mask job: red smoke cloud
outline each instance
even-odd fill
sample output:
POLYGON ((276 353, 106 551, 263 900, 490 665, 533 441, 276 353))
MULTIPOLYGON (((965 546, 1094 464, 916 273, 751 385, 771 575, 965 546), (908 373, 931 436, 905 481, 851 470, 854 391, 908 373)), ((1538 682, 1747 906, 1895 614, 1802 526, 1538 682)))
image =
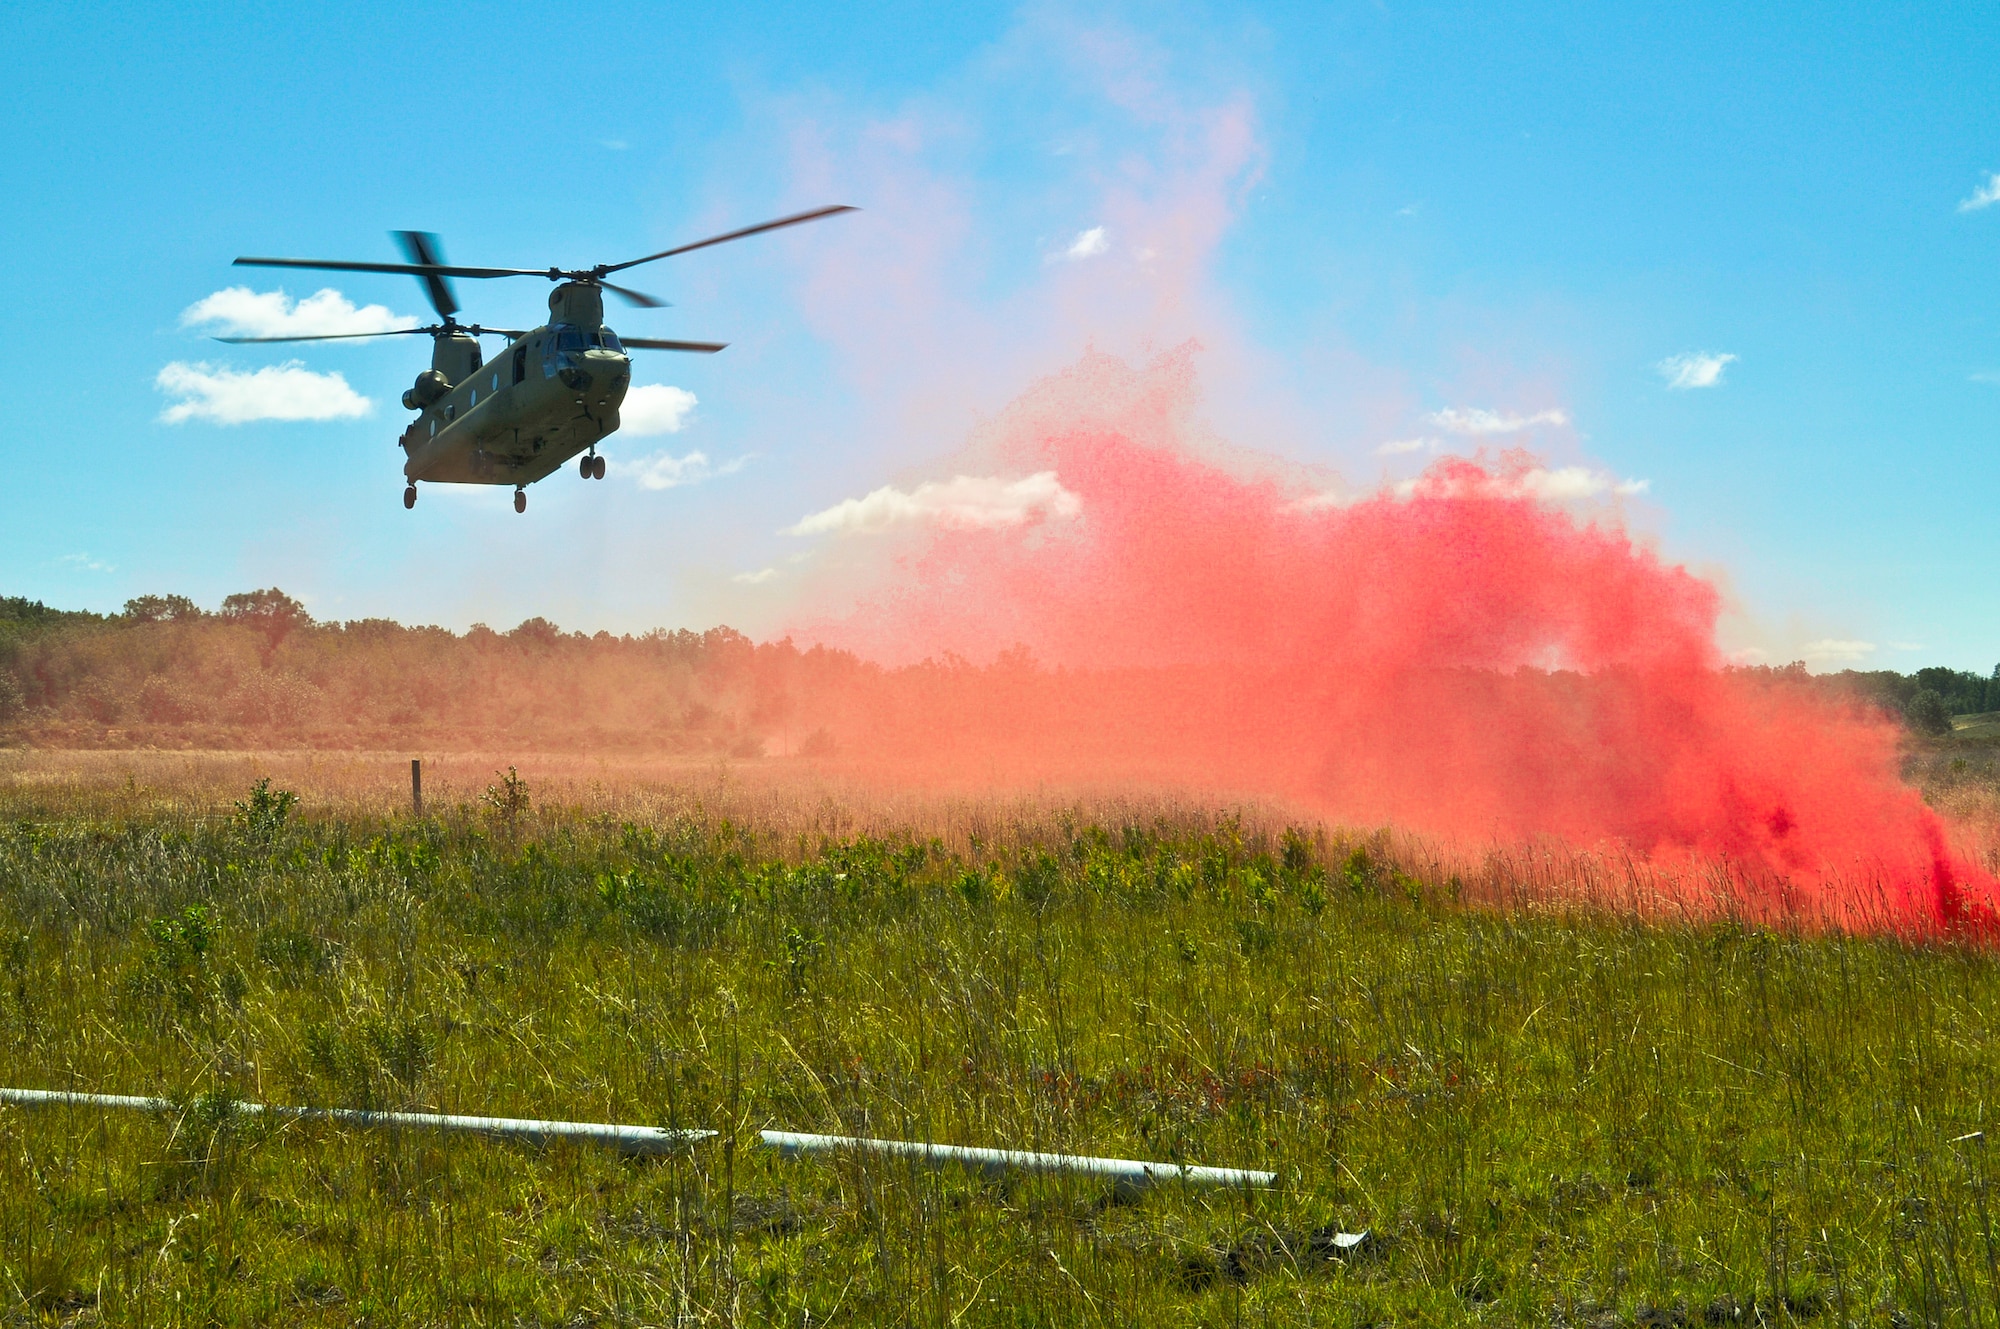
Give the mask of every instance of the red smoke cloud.
POLYGON ((1412 487, 1335 504, 1290 479, 1246 479, 1185 445, 1193 374, 1184 354, 1140 375, 1100 355, 1032 392, 989 431, 982 460, 1016 476, 1053 472, 1069 499, 1004 526, 938 517, 853 613, 803 633, 881 659, 996 659, 993 667, 935 664, 886 672, 837 735, 847 754, 884 775, 986 781, 1146 780, 1285 796, 1351 824, 1388 824, 1469 846, 1556 836, 1579 847, 1617 846, 1658 866, 1724 865, 1738 884, 1826 918, 1954 927, 1983 917, 1993 882, 1948 855, 1940 822, 1898 778, 1897 732, 1890 722, 1724 670, 1715 642, 1716 587, 1636 545, 1616 522, 1583 520, 1536 497, 1531 457, 1439 461, 1412 487))

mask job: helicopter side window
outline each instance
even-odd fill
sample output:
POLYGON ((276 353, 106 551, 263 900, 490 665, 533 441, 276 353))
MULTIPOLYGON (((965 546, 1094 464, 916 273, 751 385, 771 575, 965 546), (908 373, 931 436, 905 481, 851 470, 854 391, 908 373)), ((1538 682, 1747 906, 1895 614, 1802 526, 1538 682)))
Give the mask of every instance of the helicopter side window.
POLYGON ((511 380, 513 384, 520 384, 525 380, 526 368, 527 345, 523 344, 517 344, 513 351, 511 380))

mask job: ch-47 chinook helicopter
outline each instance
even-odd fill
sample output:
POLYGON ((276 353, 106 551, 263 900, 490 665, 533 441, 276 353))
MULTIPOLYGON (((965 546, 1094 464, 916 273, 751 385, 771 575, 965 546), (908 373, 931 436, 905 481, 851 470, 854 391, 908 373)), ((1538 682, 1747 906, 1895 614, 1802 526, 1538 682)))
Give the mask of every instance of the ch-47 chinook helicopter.
POLYGON ((582 269, 525 269, 446 265, 436 235, 407 231, 394 233, 407 263, 240 257, 236 265, 416 275, 442 323, 385 333, 217 338, 234 344, 333 340, 390 335, 428 334, 434 338, 432 364, 403 395, 403 406, 420 413, 398 440, 406 453, 404 506, 414 507, 418 482, 513 485, 515 511, 526 510, 526 488, 579 455, 582 477, 604 479, 607 466, 596 445, 620 426, 619 411, 630 382, 629 349, 717 353, 727 344, 621 337, 604 325, 602 292, 608 290, 639 308, 664 308, 665 301, 605 280, 612 274, 660 259, 853 210, 836 205, 768 221, 628 261, 582 269), (539 276, 558 284, 549 296, 550 320, 542 327, 525 331, 457 324, 453 316, 460 311, 449 278, 485 278, 539 276), (484 363, 478 337, 501 335, 511 344, 498 362, 484 363))

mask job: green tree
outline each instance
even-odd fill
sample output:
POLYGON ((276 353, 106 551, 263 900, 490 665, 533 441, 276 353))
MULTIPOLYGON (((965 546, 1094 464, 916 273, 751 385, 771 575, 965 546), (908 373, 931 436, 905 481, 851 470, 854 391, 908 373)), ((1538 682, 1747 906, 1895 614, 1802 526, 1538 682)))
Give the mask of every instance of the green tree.
POLYGON ((296 629, 312 625, 313 621, 301 603, 274 587, 250 592, 233 594, 223 600, 219 613, 222 619, 254 628, 266 638, 268 656, 296 629))
POLYGON ((1905 706, 1905 719, 1915 732, 1931 735, 1942 735, 1952 731, 1952 713, 1943 696, 1931 688, 1925 687, 1919 689, 1905 706))
POLYGON ((538 616, 527 619, 505 635, 509 638, 522 644, 548 648, 561 642, 563 638, 562 630, 555 624, 538 616))
POLYGON ((127 600, 123 610, 124 617, 134 622, 146 623, 166 621, 192 621, 203 617, 203 611, 185 596, 169 595, 143 595, 127 600))
POLYGON ((0 596, 0 624, 17 624, 25 627, 45 629, 104 622, 103 616, 91 612, 54 609, 37 600, 31 601, 23 597, 0 596))
POLYGON ((1973 672, 1956 670, 1946 667, 1927 667, 1917 671, 1914 677, 1917 689, 1929 689, 1940 694, 1951 714, 1977 713, 1987 709, 1987 680, 1973 672))

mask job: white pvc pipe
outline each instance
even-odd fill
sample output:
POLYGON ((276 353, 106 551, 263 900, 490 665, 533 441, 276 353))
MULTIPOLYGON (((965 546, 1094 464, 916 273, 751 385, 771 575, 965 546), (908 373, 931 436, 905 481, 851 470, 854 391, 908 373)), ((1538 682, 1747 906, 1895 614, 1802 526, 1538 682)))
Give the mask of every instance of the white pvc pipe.
MULTIPOLYGON (((539 1144, 568 1140, 604 1145, 630 1155, 655 1155, 715 1136, 713 1131, 616 1124, 329 1108, 315 1108, 235 1102, 234 1109, 247 1115, 270 1115, 301 1121, 323 1120, 352 1126, 432 1129, 522 1140, 539 1144)), ((25 1089, 0 1088, 0 1101, 27 1106, 65 1105, 161 1112, 173 1112, 178 1105, 166 1099, 25 1089)))
POLYGON ((1120 1190, 1137 1190, 1156 1183, 1176 1181, 1196 1187, 1268 1188, 1276 1183, 1276 1174, 1269 1172, 1107 1158, 766 1130, 760 1132, 762 1143, 788 1157, 811 1153, 851 1150, 913 1159, 932 1166, 954 1164, 974 1168, 992 1177, 1012 1171, 1073 1174, 1113 1179, 1120 1190))
MULTIPOLYGON (((1069 1174, 1108 1178, 1126 1192, 1173 1180, 1195 1187, 1269 1188, 1277 1182, 1272 1172, 770 1130, 762 1130, 760 1142, 787 1157, 846 1149, 914 1159, 932 1166, 952 1164, 973 1168, 995 1177, 1010 1171, 1069 1174)), ((539 1143, 568 1140, 605 1145, 632 1156, 658 1154, 717 1136, 715 1131, 597 1123, 274 1105, 237 1101, 233 1108, 247 1115, 271 1115, 299 1121, 321 1120, 362 1127, 403 1127, 479 1134, 539 1143)), ((0 1101, 26 1106, 69 1106, 161 1112, 177 1111, 175 1102, 159 1098, 27 1089, 0 1088, 0 1101)))

